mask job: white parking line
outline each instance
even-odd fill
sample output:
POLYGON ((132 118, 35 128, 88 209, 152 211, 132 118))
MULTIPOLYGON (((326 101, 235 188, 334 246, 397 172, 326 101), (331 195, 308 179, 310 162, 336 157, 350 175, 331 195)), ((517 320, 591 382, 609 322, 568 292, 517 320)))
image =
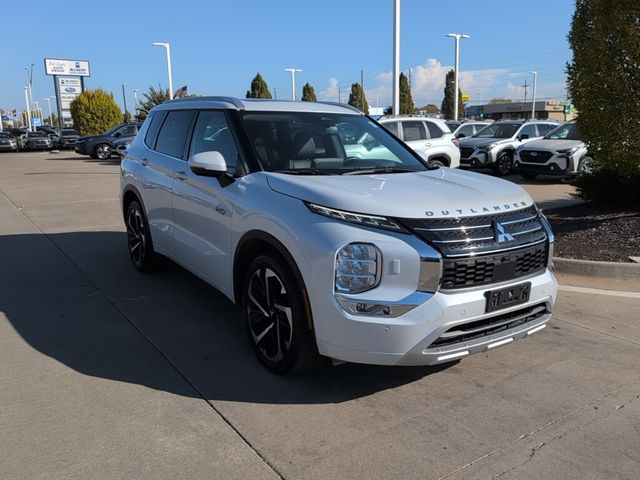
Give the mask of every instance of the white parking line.
POLYGON ((559 290, 572 292, 589 294, 610 296, 640 299, 640 292, 631 292, 611 290, 599 289, 583 287, 571 286, 563 285, 559 285, 559 290))

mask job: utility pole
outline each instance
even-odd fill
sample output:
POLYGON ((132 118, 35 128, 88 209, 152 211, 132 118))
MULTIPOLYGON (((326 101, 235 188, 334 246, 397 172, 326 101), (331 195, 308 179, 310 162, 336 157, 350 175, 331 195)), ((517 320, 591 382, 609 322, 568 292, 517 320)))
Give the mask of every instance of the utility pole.
POLYGON ((520 87, 523 88, 524 88, 524 103, 526 104, 527 99, 527 95, 528 91, 527 89, 529 85, 528 83, 527 85, 527 80, 525 80, 525 83, 520 87))
POLYGON ((400 63, 400 0, 394 0, 393 27, 393 83, 392 94, 393 92, 392 101, 392 115, 399 115, 400 100, 399 102, 399 85, 400 63))
POLYGON ((277 90, 274 86, 274 99, 277 100, 277 90))
POLYGON ((124 113, 125 119, 127 116, 127 112, 128 114, 127 107, 125 90, 125 86, 126 85, 122 84, 122 89, 124 108, 124 113))
POLYGON ((27 110, 26 108, 27 116, 27 123, 29 126, 29 131, 31 131, 31 117, 29 100, 28 93, 28 87, 26 84, 24 87, 25 95, 25 99, 27 110))
POLYGON ((341 89, 339 84, 338 87, 338 103, 341 103, 341 89))

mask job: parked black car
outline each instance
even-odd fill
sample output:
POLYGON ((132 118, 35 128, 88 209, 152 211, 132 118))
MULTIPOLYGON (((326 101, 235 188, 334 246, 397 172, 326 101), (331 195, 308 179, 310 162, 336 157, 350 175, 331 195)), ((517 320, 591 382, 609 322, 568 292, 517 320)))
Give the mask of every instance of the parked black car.
POLYGON ((50 137, 45 132, 37 131, 32 132, 28 132, 26 136, 23 141, 23 150, 48 150, 53 147, 53 143, 50 137))
POLYGON ((76 140, 75 147, 75 151, 80 154, 92 156, 90 157, 103 160, 111 158, 114 147, 113 142, 117 139, 135 136, 142 125, 139 123, 129 123, 118 125, 104 134, 93 136, 80 137, 76 140))
POLYGON ((42 132, 48 135, 51 140, 53 148, 57 148, 59 143, 59 135, 57 131, 52 127, 47 125, 42 125, 44 126, 36 126, 36 131, 41 132, 42 132))
POLYGON ((2 131, 0 134, 0 151, 17 151, 18 147, 16 139, 11 132, 2 131))
POLYGON ((77 139, 81 136, 75 130, 71 129, 63 129, 60 131, 58 143, 58 148, 63 149, 74 149, 77 139))

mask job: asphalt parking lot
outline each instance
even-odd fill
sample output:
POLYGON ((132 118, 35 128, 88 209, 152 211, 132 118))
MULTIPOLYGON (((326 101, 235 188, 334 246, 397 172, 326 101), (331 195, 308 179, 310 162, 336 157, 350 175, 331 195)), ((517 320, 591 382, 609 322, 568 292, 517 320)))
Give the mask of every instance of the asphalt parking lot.
MULTIPOLYGON (((118 202, 119 164, 63 153, 0 154, 0 475, 1 479, 202 478, 348 479, 353 478, 487 479, 636 479, 640 477, 640 294, 563 288, 550 326, 525 340, 440 368, 388 368, 348 364, 324 367, 299 377, 277 377, 260 367, 249 347, 238 310, 219 293, 172 263, 156 275, 140 275, 130 266, 118 202)), ((570 198, 568 187, 552 182, 532 182, 524 185, 544 207, 570 198)))

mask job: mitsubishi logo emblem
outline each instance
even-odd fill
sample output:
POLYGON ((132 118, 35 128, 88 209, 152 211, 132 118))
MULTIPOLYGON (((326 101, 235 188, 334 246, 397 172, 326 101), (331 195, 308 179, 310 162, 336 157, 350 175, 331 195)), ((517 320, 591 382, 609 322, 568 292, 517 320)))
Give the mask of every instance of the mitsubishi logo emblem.
POLYGON ((508 241, 512 241, 515 239, 512 235, 505 231, 505 227, 501 223, 497 222, 493 222, 493 229, 495 233, 495 241, 499 243, 508 241))

